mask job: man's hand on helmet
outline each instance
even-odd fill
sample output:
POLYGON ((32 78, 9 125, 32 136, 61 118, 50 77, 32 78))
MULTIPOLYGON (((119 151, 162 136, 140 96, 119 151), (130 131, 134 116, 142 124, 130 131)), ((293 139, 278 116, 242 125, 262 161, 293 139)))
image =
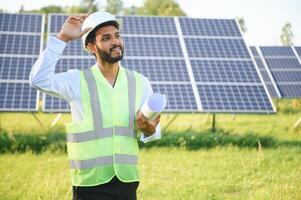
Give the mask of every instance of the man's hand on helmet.
POLYGON ((89 28, 89 27, 81 31, 81 27, 82 27, 84 20, 89 16, 86 14, 82 14, 84 15, 73 16, 69 16, 64 23, 60 31, 57 35, 57 38, 64 41, 65 42, 67 42, 71 40, 79 38, 87 32, 93 28, 89 28))

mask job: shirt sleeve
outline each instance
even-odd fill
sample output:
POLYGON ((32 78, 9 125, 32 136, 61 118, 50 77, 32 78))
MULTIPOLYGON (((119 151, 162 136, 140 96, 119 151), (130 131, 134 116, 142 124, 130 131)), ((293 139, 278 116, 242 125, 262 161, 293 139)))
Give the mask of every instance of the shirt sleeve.
POLYGON ((79 92, 80 82, 80 72, 77 70, 70 70, 66 72, 62 73, 55 74, 55 67, 60 58, 61 55, 66 45, 66 43, 54 37, 50 36, 48 40, 46 49, 43 51, 34 64, 29 77, 29 81, 31 86, 48 94, 64 99, 68 101, 72 101, 77 96, 79 92))
MULTIPOLYGON (((150 83, 148 79, 149 78, 147 78, 143 76, 143 81, 144 85, 143 89, 142 104, 140 105, 140 109, 141 107, 148 99, 153 93, 153 91, 150 83)), ((157 140, 161 138, 161 130, 160 121, 156 127, 156 129, 155 133, 148 137, 144 135, 144 133, 141 134, 140 141, 143 141, 141 142, 146 143, 152 141, 157 140)))

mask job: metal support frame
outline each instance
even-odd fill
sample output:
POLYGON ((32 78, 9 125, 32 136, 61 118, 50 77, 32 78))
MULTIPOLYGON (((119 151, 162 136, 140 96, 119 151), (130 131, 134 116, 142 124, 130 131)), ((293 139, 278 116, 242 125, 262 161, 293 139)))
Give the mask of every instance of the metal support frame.
POLYGON ((34 112, 31 112, 32 115, 41 127, 44 128, 44 125, 43 124, 39 119, 34 112))
POLYGON ((211 129, 213 133, 214 132, 216 131, 216 115, 217 114, 213 113, 212 125, 211 129))
POLYGON ((164 127, 163 132, 165 132, 168 128, 175 120, 179 115, 178 113, 174 115, 172 119, 168 122, 166 126, 164 127))

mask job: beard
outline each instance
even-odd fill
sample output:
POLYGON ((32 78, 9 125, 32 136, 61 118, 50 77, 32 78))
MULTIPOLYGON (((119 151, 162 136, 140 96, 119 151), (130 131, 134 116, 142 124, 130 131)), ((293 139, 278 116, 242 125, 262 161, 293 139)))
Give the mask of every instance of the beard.
POLYGON ((109 53, 103 50, 101 50, 97 45, 96 47, 98 50, 98 57, 102 59, 104 61, 108 63, 113 64, 123 59, 123 57, 124 49, 122 45, 117 45, 119 46, 115 46, 111 48, 109 53), (121 49, 121 54, 122 55, 118 56, 113 57, 112 54, 113 48, 115 48, 116 47, 120 47, 121 49))

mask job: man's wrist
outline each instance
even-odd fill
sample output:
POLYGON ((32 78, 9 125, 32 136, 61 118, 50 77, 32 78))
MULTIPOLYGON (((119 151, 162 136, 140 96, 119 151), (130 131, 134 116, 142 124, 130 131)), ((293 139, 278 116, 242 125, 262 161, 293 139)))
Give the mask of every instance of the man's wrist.
POLYGON ((58 33, 56 37, 61 40, 67 43, 67 42, 71 40, 63 34, 62 33, 58 33))

